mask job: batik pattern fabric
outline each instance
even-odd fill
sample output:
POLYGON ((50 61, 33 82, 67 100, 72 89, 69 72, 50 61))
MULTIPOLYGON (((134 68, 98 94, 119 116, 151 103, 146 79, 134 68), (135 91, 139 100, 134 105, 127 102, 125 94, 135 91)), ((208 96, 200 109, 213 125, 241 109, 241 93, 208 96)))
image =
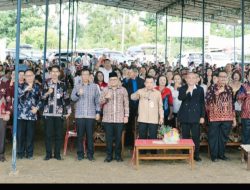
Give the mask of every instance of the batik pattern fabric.
POLYGON ((52 80, 48 80, 45 84, 44 86, 42 98, 43 100, 43 115, 46 116, 52 116, 61 117, 71 113, 70 98, 68 92, 67 94, 66 86, 64 82, 58 81, 57 83, 53 83, 52 80), (53 88, 53 92, 47 96, 44 95, 48 92, 49 88, 53 88))
POLYGON ((250 82, 245 82, 241 87, 238 93, 237 98, 238 102, 241 103, 241 118, 244 119, 250 119, 250 92, 249 94, 250 90, 250 82))
POLYGON ((233 91, 231 87, 227 85, 225 85, 225 89, 224 92, 220 93, 221 94, 216 95, 216 92, 222 87, 217 84, 213 84, 215 85, 211 85, 208 89, 206 97, 206 109, 208 116, 208 118, 210 122, 217 121, 233 121, 233 120, 235 117, 235 113, 233 97, 233 91))
POLYGON ((18 87, 18 119, 27 120, 37 120, 37 113, 33 114, 31 111, 33 106, 34 107, 38 109, 38 110, 42 108, 41 93, 41 91, 39 85, 35 84, 33 85, 32 90, 28 91, 25 89, 29 86, 27 85, 29 84, 25 83, 24 84, 18 87))

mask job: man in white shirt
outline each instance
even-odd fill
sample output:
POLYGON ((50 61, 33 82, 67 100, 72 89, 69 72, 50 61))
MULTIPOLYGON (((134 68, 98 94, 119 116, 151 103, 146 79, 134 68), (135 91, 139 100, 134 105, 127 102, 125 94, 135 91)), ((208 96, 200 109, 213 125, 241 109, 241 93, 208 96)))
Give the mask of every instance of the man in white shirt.
POLYGON ((111 60, 108 58, 107 57, 104 61, 104 67, 99 67, 99 65, 96 66, 100 68, 98 70, 102 72, 104 75, 104 82, 107 83, 109 82, 109 73, 113 72, 112 71, 111 60))
POLYGON ((89 69, 90 63, 90 59, 87 54, 86 52, 82 57, 82 59, 81 59, 83 67, 88 67, 89 69))

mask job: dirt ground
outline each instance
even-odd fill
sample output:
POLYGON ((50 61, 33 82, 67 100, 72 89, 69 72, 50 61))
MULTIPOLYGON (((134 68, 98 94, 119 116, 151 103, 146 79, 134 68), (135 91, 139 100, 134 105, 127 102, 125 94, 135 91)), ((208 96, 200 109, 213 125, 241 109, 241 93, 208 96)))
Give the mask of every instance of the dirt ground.
POLYGON ((43 159, 45 152, 44 142, 42 136, 36 140, 34 161, 25 159, 21 160, 17 160, 17 165, 18 175, 9 175, 11 171, 11 144, 7 142, 6 153, 7 162, 0 163, 0 183, 250 183, 250 171, 246 171, 246 164, 241 162, 239 149, 228 147, 227 150, 227 155, 232 160, 228 161, 221 161, 214 163, 209 160, 207 155, 207 151, 204 146, 201 150, 201 154, 202 162, 196 163, 193 171, 186 161, 140 161, 140 166, 138 171, 131 165, 130 160, 131 158, 130 151, 126 148, 124 162, 119 162, 114 161, 110 163, 104 163, 105 153, 105 149, 97 149, 95 153, 95 161, 91 162, 86 159, 79 161, 76 160, 76 150, 74 149, 65 156, 63 161, 58 161, 54 159, 45 162, 43 159))
POLYGON ((0 163, 0 183, 250 183, 250 171, 246 171, 246 164, 241 163, 240 158, 240 152, 236 149, 228 148, 228 155, 232 159, 229 161, 220 161, 216 163, 211 162, 207 157, 205 150, 202 150, 202 162, 195 163, 195 169, 192 171, 186 161, 141 161, 139 170, 135 170, 130 163, 130 154, 128 150, 126 150, 126 156, 123 163, 119 163, 115 161, 109 163, 104 163, 105 153, 103 149, 96 150, 95 156, 96 160, 92 163, 86 159, 79 161, 76 160, 75 151, 69 152, 62 162, 54 159, 47 161, 43 161, 44 152, 44 148, 39 148, 39 153, 36 148, 35 155, 35 160, 29 160, 25 159, 17 161, 17 170, 20 172, 14 176, 9 176, 11 169, 10 145, 8 146, 7 157, 8 162, 0 163))

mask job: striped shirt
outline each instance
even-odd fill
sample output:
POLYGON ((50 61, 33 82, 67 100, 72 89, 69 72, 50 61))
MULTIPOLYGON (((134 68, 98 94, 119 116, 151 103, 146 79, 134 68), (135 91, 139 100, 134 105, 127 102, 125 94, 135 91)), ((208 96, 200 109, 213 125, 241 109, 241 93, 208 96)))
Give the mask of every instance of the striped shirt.
POLYGON ((127 90, 124 87, 120 86, 119 87, 115 89, 115 90, 110 87, 106 87, 103 91, 100 98, 100 102, 103 106, 103 122, 112 123, 123 123, 124 121, 124 117, 128 117, 129 115, 129 102, 127 90), (108 92, 111 92, 112 96, 111 97, 109 100, 105 98, 105 97, 108 92))
POLYGON ((83 84, 75 86, 71 94, 71 97, 72 101, 76 102, 75 107, 75 118, 95 118, 97 113, 100 113, 100 102, 99 104, 100 95, 99 90, 97 85, 93 83, 89 83, 88 85, 83 85, 83 84), (82 88, 83 90, 83 95, 81 95, 79 96, 77 92, 82 88))

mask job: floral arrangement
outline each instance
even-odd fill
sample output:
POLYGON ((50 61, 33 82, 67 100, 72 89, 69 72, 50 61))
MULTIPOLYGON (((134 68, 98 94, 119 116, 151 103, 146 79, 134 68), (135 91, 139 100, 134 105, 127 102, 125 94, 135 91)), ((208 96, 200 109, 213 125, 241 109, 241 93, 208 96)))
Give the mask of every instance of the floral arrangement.
POLYGON ((159 134, 160 138, 162 138, 165 143, 177 143, 180 139, 179 131, 175 128, 172 128, 169 126, 162 125, 159 130, 159 134))

